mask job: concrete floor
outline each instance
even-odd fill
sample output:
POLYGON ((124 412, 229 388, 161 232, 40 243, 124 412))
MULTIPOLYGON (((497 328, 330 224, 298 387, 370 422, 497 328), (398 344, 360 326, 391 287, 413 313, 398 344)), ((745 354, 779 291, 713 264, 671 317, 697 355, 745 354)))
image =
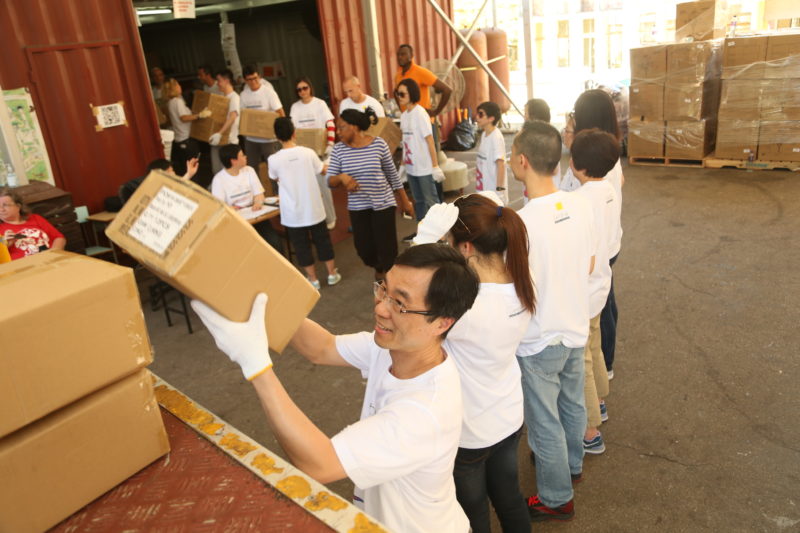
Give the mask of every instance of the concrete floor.
MULTIPOLYGON (((781 171, 749 171, 625 166, 623 249, 614 271, 620 317, 615 374, 608 400, 610 421, 602 427, 608 452, 585 458, 584 482, 576 488, 576 519, 570 523, 535 525, 537 531, 589 532, 644 531, 800 531, 800 357, 800 313, 795 301, 799 295, 800 174, 781 171)), ((255 394, 238 369, 216 347, 196 316, 193 321, 198 331, 190 336, 181 322, 168 329, 163 314, 144 308, 156 356, 152 371, 272 450, 280 451, 265 422, 255 394)), ((276 371, 299 406, 330 436, 358 418, 365 384, 356 370, 315 367, 289 349, 274 357, 276 371)), ((322 297, 310 316, 336 334, 372 329, 372 273, 356 258, 350 238, 336 245, 336 260, 344 279, 337 287, 322 287, 322 297)), ((523 441, 519 458, 524 494, 535 493, 535 479, 523 441)), ((330 485, 337 492, 349 498, 353 485, 346 480, 330 485)), ((512 183, 512 207, 521 207, 521 186, 512 183)), ((399 236, 414 230, 411 222, 399 219, 399 236)))

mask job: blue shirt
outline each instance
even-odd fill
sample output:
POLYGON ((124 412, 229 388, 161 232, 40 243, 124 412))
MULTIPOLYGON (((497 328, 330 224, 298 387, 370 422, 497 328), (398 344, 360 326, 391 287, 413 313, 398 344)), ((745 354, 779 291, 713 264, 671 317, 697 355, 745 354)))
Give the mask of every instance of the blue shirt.
POLYGON ((393 191, 402 187, 387 144, 382 138, 376 137, 370 144, 364 147, 357 148, 349 146, 342 142, 336 143, 331 154, 327 173, 328 179, 339 174, 347 174, 353 177, 359 183, 359 190, 348 192, 348 210, 356 211, 370 209, 379 210, 396 205, 393 191))

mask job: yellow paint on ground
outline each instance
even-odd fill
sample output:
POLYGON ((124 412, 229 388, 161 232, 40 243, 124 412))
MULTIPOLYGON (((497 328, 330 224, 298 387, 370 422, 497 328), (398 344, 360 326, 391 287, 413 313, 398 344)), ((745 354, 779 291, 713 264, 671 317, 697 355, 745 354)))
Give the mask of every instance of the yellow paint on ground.
POLYGON ((177 391, 162 385, 155 388, 155 394, 158 402, 168 410, 183 421, 187 423, 199 426, 212 423, 214 420, 214 416, 198 407, 184 395, 177 391))
POLYGON ((304 507, 312 511, 319 511, 325 509, 329 509, 333 511, 339 511, 348 507, 347 506, 346 502, 326 491, 320 491, 304 504, 304 507))
POLYGON ((366 515, 362 513, 358 513, 355 517, 354 527, 350 529, 348 533, 388 533, 383 528, 368 519, 366 515))
POLYGON ((276 467, 274 458, 262 453, 256 456, 251 462, 251 465, 259 470, 262 474, 267 475, 275 473, 279 474, 284 472, 284 467, 276 467))
POLYGON ((219 445, 231 451, 241 457, 257 449, 257 447, 247 442, 242 440, 236 435, 232 433, 228 433, 221 438, 219 445))
POLYGON ((216 435, 224 428, 224 424, 218 423, 210 423, 206 424, 200 425, 198 429, 208 435, 216 435))
POLYGON ((302 499, 308 497, 311 493, 311 487, 309 482, 305 478, 295 475, 284 478, 275 484, 276 489, 277 489, 288 497, 294 499, 302 499))

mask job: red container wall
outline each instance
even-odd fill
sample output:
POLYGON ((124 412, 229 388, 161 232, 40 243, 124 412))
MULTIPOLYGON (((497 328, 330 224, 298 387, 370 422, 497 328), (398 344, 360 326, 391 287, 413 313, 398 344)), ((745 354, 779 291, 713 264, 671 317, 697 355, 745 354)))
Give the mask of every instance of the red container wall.
MULTIPOLYGON (((400 44, 407 43, 413 46, 415 54, 415 62, 419 63, 438 58, 450 59, 456 51, 456 39, 450 29, 429 4, 426 0, 375 0, 377 27, 380 42, 380 56, 386 93, 391 91, 395 72, 397 68, 396 51, 400 44)), ((341 98, 341 82, 350 75, 358 76, 367 92, 371 92, 366 46, 364 38, 365 21, 360 0, 317 0, 327 60, 328 73, 334 107, 338 108, 338 102, 341 98)), ((455 123, 455 111, 440 117, 445 138, 455 123)), ((452 20, 452 0, 438 0, 439 4, 452 20)))
POLYGON ((88 205, 91 212, 102 210, 104 197, 116 195, 120 184, 144 173, 147 162, 163 155, 150 89, 132 6, 130 0, 4 0, 0 5, 0 46, 4 52, 0 65, 0 84, 5 89, 29 87, 49 153, 57 186, 72 193, 74 205, 88 205), (96 121, 89 106, 123 102, 128 125, 95 131, 96 121))

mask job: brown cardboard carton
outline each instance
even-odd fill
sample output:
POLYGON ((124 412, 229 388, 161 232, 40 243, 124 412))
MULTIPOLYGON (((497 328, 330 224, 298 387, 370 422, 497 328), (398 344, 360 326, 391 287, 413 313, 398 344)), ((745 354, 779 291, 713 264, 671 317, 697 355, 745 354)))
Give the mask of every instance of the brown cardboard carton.
POLYGON ((631 119, 636 119, 646 121, 656 121, 663 120, 664 116, 664 87, 663 83, 632 82, 630 89, 630 94, 629 107, 631 119))
POLYGON ((720 79, 713 79, 701 83, 691 84, 669 84, 665 87, 664 106, 664 116, 666 120, 697 120, 710 117, 715 115, 719 106, 720 84, 720 79))
POLYGON ((275 139, 274 125, 275 119, 281 116, 274 112, 252 109, 242 109, 240 113, 239 133, 242 135, 256 137, 266 139, 275 139))
POLYGON ((683 43, 667 45, 667 85, 696 83, 719 78, 721 71, 720 42, 716 41, 706 41, 704 42, 683 43))
POLYGON ((20 533, 45 531, 131 476, 169 451, 169 445, 160 412, 153 393, 152 378, 148 371, 142 370, 137 373, 81 399, 58 411, 0 440, 0 494, 0 531, 20 533))
POLYGON ((772 79, 763 81, 764 85, 762 95, 760 110, 760 119, 766 121, 800 121, 800 79, 796 78, 788 79, 772 79))
POLYGON ((764 80, 738 79, 727 79, 722 81, 718 119, 723 120, 735 120, 742 121, 759 120, 762 97, 764 91, 769 83, 764 80))
POLYGON ((766 56, 768 36, 751 36, 745 37, 726 38, 723 43, 722 62, 722 79, 760 79, 764 77, 764 63, 766 56))
POLYGON ((775 79, 800 78, 800 33, 792 33, 794 34, 774 35, 769 35, 768 40, 766 54, 765 78, 775 79))
POLYGON ((327 130, 322 128, 295 129, 296 143, 301 146, 307 147, 313 150, 318 156, 323 156, 327 147, 327 130))
POLYGON ((379 117, 378 122, 370 127, 366 133, 373 136, 383 138, 387 143, 389 147, 390 153, 394 153, 400 145, 402 141, 402 133, 400 129, 390 117, 379 117))
POLYGON ((713 119, 705 119, 697 121, 667 121, 665 137, 666 137, 665 150, 666 157, 676 159, 685 159, 698 160, 703 158, 713 150, 716 131, 716 125, 713 119))
POLYGON ((758 159, 769 161, 800 161, 800 121, 770 121, 761 123, 759 134, 758 159))
MULTIPOLYGON (((228 98, 220 95, 208 93, 203 91, 195 90, 192 105, 192 113, 197 114, 206 107, 213 113, 210 117, 196 120, 191 122, 190 137, 207 143, 211 135, 219 131, 227 120, 229 103, 228 98)), ((220 145, 228 144, 228 137, 226 133, 221 140, 220 145)))
POLYGON ((107 262, 64 251, 48 251, 0 266, 0 329, 3 333, 0 363, 0 436, 10 433, 78 399, 144 367, 152 361, 152 354, 133 271, 107 262))
POLYGON ((664 157, 664 143, 665 123, 661 121, 648 122, 636 120, 630 120, 628 126, 629 126, 628 139, 628 153, 630 157, 650 157, 659 158, 664 157))
POLYGON ((667 65, 667 48, 664 44, 631 49, 630 52, 631 77, 633 82, 649 82, 654 83, 663 82, 666 75, 667 65))
POLYGON ((247 321, 255 296, 262 291, 270 295, 265 319, 271 349, 281 352, 298 327, 317 301, 319 294, 296 268, 262 239, 250 224, 232 209, 195 184, 155 170, 143 182, 106 230, 108 237, 162 279, 192 298, 202 300, 221 314, 234 321, 247 321))
POLYGON ((681 42, 685 40, 698 41, 713 39, 724 36, 729 20, 724 3, 713 0, 680 3, 676 5, 675 36, 676 42, 681 42))
POLYGON ((720 119, 718 125, 717 130, 715 156, 719 158, 744 160, 756 158, 759 135, 759 126, 760 124, 758 120, 724 120, 720 119))

